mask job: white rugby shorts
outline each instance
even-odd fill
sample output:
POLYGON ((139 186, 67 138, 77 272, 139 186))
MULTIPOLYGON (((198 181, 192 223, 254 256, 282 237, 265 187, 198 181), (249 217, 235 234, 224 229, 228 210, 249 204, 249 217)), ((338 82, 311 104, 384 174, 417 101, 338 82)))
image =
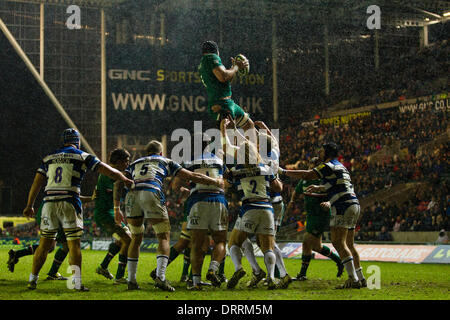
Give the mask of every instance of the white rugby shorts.
POLYGON ((251 207, 245 211, 243 215, 239 218, 237 220, 235 224, 234 229, 253 234, 253 233, 257 234, 272 235, 274 236, 276 232, 275 227, 274 218, 274 214, 272 208, 262 207, 259 208, 251 207))
POLYGON ((206 229, 214 231, 220 231, 227 230, 228 226, 228 211, 224 203, 218 201, 212 202, 196 201, 192 206, 189 211, 187 229, 197 229, 204 230, 206 229))
POLYGON ((154 192, 145 190, 133 190, 128 192, 125 199, 125 210, 127 218, 136 218, 141 217, 153 219, 163 219, 167 220, 169 219, 167 210, 165 204, 163 204, 158 194, 154 192))
POLYGON ((358 219, 360 214, 360 205, 358 204, 352 204, 345 210, 344 214, 337 215, 337 211, 335 206, 331 206, 331 212, 330 227, 339 227, 351 229, 351 228, 355 228, 358 219))
POLYGON ((41 215, 41 222, 40 229, 43 231, 54 231, 58 230, 60 223, 63 229, 83 229, 83 219, 82 212, 78 213, 75 208, 70 202, 66 201, 54 201, 50 202, 45 202, 42 208, 41 215))

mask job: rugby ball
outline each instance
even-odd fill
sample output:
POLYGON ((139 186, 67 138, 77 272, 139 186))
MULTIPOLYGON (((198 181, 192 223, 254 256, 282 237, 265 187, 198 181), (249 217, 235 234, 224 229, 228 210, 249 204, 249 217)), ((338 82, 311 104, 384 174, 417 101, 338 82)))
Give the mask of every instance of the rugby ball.
MULTIPOLYGON (((240 76, 245 76, 249 74, 250 66, 249 64, 247 67, 248 68, 240 69, 239 68, 238 72, 240 76)), ((242 61, 249 60, 242 54, 238 54, 235 58, 236 61, 242 61)))

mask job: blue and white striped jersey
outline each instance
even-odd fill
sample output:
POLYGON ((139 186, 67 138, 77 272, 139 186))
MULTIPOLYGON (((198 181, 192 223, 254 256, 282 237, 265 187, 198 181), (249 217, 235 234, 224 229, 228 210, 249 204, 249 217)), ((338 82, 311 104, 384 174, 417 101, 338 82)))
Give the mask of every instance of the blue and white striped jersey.
POLYGON ((336 159, 334 159, 326 163, 320 165, 313 169, 319 176, 322 180, 322 184, 326 190, 328 198, 332 206, 339 207, 343 205, 346 207, 351 204, 360 204, 354 192, 349 173, 345 166, 336 159))
POLYGON ((44 158, 38 172, 46 176, 47 178, 47 183, 45 188, 44 201, 55 201, 69 199, 74 199, 79 201, 79 197, 81 184, 84 175, 88 169, 95 171, 100 161, 97 157, 71 146, 67 146, 57 150, 44 158))
POLYGON ((240 198, 243 202, 249 199, 270 200, 270 194, 269 190, 270 186, 270 182, 276 179, 275 175, 272 172, 270 167, 262 163, 258 165, 243 166, 245 165, 237 165, 231 168, 229 173, 228 182, 235 184, 240 198))
POLYGON ((150 156, 142 157, 133 162, 126 170, 131 176, 134 181, 136 190, 159 191, 163 196, 163 187, 164 179, 169 176, 174 176, 182 167, 177 163, 172 160, 159 155, 152 155, 150 156))
MULTIPOLYGON (((223 163, 222 159, 213 154, 209 153, 202 156, 191 161, 181 163, 182 167, 188 170, 195 172, 200 173, 215 179, 219 178, 223 178, 223 174, 226 168, 223 163)), ((190 194, 200 190, 209 190, 215 192, 219 192, 223 193, 224 190, 214 185, 207 185, 191 182, 190 187, 190 194)))

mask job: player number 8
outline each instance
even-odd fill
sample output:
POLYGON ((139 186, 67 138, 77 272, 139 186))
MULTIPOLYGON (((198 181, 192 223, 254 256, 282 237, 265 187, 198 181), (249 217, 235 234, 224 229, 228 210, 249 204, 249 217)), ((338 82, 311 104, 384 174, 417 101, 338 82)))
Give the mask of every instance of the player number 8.
POLYGON ((55 173, 55 175, 54 179, 55 183, 60 183, 62 180, 62 174, 63 168, 61 167, 57 167, 55 173))

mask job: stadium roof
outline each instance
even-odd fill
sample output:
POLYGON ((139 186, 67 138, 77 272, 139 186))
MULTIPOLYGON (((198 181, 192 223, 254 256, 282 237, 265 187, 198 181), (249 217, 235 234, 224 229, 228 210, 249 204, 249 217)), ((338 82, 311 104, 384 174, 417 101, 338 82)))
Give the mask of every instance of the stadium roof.
POLYGON ((126 2, 129 0, 5 0, 10 2, 31 3, 42 3, 47 4, 68 5, 76 5, 88 7, 112 7, 124 2, 126 2))
MULTIPOLYGON (((291 19, 302 19, 314 18, 321 22, 326 21, 330 24, 358 24, 367 17, 366 9, 373 4, 374 0, 304 0, 300 1, 284 0, 230 0, 222 1, 200 0, 5 0, 10 2, 39 3, 69 5, 73 4, 88 7, 121 8, 119 9, 138 10, 144 8, 151 8, 155 11, 167 12, 186 11, 191 10, 220 11, 223 16, 238 16, 244 18, 257 17, 268 19, 273 17, 291 19)), ((450 20, 450 15, 444 16, 444 12, 450 14, 450 1, 436 0, 378 0, 376 4, 381 8, 382 20, 385 25, 419 26, 450 20)))
MULTIPOLYGON (((316 18, 319 22, 326 21, 331 24, 358 24, 367 17, 366 11, 369 6, 375 4, 373 0, 301 0, 296 1, 288 0, 230 0, 222 1, 200 0, 124 0, 121 5, 134 9, 144 6, 153 7, 155 11, 162 11, 166 12, 195 10, 216 11, 220 10, 223 15, 244 18, 258 17, 267 19, 272 17, 301 19, 316 18)), ((376 4, 381 8, 383 24, 393 25, 420 26, 425 24, 441 22, 450 18, 449 16, 443 17, 444 13, 450 11, 450 1, 430 0, 378 0, 376 4)))

